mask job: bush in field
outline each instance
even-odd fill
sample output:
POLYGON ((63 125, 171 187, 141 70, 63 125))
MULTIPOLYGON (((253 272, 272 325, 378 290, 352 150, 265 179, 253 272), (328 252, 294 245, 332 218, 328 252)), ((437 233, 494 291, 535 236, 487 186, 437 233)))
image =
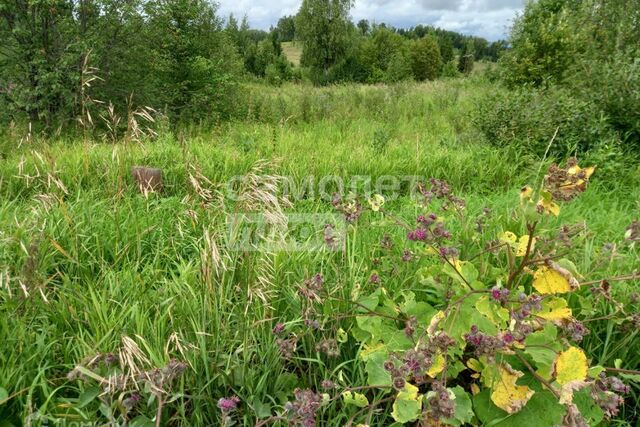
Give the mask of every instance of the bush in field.
POLYGON ((290 62, 282 55, 280 55, 271 63, 266 67, 265 73, 265 77, 268 83, 278 85, 286 81, 289 81, 293 79, 294 75, 293 69, 290 62))
POLYGON ((414 78, 418 81, 433 80, 439 76, 442 65, 442 60, 438 44, 436 39, 430 36, 426 36, 421 39, 414 42, 410 52, 411 52, 411 66, 414 78))
POLYGON ((441 76, 444 77, 456 77, 460 76, 460 72, 458 70, 456 61, 452 60, 443 64, 441 76))
POLYGON ((362 63, 369 69, 369 81, 373 83, 386 80, 386 76, 392 61, 396 61, 394 75, 402 74, 402 71, 398 69, 398 65, 397 61, 406 54, 405 44, 406 40, 401 36, 384 27, 376 27, 370 36, 361 44, 360 51, 360 56, 362 63))
POLYGON ((398 82, 411 79, 413 77, 410 54, 406 49, 397 52, 391 57, 385 75, 385 82, 398 82))
POLYGON ((575 26, 570 23, 569 18, 570 11, 565 7, 569 2, 565 0, 541 0, 526 7, 523 16, 516 21, 512 29, 510 40, 513 48, 504 55, 501 61, 504 67, 504 78, 509 84, 516 85, 528 83, 539 85, 546 81, 562 80, 574 57, 572 37, 576 30, 575 26))
POLYGON ((576 77, 569 87, 574 91, 580 94, 582 98, 598 107, 606 118, 607 123, 621 135, 621 140, 625 142, 625 147, 640 153, 640 106, 640 56, 634 58, 620 52, 606 61, 585 61, 582 67, 582 76, 576 77))
POLYGON ((480 100, 473 113, 473 122, 484 134, 489 142, 496 145, 515 145, 521 150, 541 156, 545 154, 552 138, 553 142, 549 149, 549 155, 562 156, 566 153, 585 153, 601 145, 618 141, 618 135, 609 125, 595 104, 576 97, 569 90, 557 87, 545 89, 520 89, 497 91, 480 100))
POLYGON ((625 55, 630 64, 637 57, 640 44, 640 0, 621 0, 617 1, 593 0, 586 1, 568 0, 541 0, 527 5, 523 14, 515 23, 510 36, 511 49, 504 54, 500 61, 503 66, 503 79, 511 85, 528 84, 539 85, 550 82, 571 84, 575 79, 579 80, 585 77, 583 64, 594 60, 606 62, 612 59, 619 63, 621 58, 614 58, 619 54, 625 55))
POLYGON ((475 58, 475 50, 473 42, 469 40, 464 46, 460 53, 458 61, 458 71, 463 74, 467 75, 471 73, 473 69, 475 58))
MULTIPOLYGON (((637 107, 640 90, 639 66, 640 50, 640 0, 607 1, 542 0, 528 4, 523 15, 516 21, 511 34, 511 49, 504 54, 500 62, 500 77, 510 88, 534 87, 551 89, 530 94, 540 101, 540 106, 512 106, 526 108, 533 107, 533 115, 539 117, 540 121, 548 123, 560 120, 565 124, 559 131, 581 135, 563 147, 586 150, 599 144, 608 144, 611 140, 599 130, 608 127, 607 133, 616 134, 624 149, 639 151, 640 117, 637 107), (579 108, 574 112, 567 109, 559 111, 554 106, 565 101, 569 96, 579 108), (551 107, 546 113, 550 117, 544 120, 542 106, 551 107), (582 130, 567 127, 582 125, 582 130), (547 99, 554 96, 561 96, 559 100, 547 99)), ((524 117, 530 112, 524 109, 512 114, 524 117)), ((533 118, 529 124, 539 120, 533 118)))

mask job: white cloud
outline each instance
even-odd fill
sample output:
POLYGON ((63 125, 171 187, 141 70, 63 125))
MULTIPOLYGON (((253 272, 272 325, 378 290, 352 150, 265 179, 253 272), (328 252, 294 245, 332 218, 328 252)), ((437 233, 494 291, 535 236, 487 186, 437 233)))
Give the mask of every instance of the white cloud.
MULTIPOLYGON (((523 7, 526 0, 356 0, 351 12, 352 20, 368 19, 377 22, 384 22, 397 27, 408 27, 420 24, 431 25, 468 34, 481 36, 491 40, 505 38, 514 17, 523 7)), ((275 24, 281 16, 295 14, 300 6, 301 0, 262 0, 258 2, 247 0, 219 0, 219 14, 226 18, 231 12, 239 19, 246 13, 252 27, 266 29, 275 24)))

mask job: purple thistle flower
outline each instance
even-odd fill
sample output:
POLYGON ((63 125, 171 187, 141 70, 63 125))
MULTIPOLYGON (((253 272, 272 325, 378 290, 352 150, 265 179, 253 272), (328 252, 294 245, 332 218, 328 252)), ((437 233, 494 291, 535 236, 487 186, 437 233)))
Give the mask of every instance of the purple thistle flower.
POLYGON ((230 398, 220 398, 217 403, 218 408, 223 412, 230 412, 236 409, 238 404, 240 403, 240 399, 236 396, 234 396, 230 398))
POLYGON ((273 328, 272 330, 273 334, 278 335, 285 331, 285 327, 284 323, 277 323, 273 328))

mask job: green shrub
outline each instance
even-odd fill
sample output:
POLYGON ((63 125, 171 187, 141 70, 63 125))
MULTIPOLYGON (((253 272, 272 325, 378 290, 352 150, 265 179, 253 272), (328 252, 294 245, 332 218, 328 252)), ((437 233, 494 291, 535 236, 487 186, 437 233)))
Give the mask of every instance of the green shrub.
POLYGON ((606 62, 600 61, 588 61, 581 67, 584 71, 581 75, 577 75, 570 85, 576 92, 581 93, 584 99, 600 107, 606 116, 610 126, 619 132, 627 148, 640 153, 640 58, 627 54, 618 54, 606 62))
POLYGON ((429 80, 433 80, 438 77, 442 66, 442 60, 438 44, 435 38, 427 36, 419 40, 415 41, 411 51, 411 65, 414 78, 419 81, 429 80))
POLYGON ((457 63, 453 60, 451 60, 443 65, 441 76, 444 77, 458 77, 460 74, 457 68, 457 63))
POLYGON ((582 154, 601 145, 619 142, 619 135, 610 125, 606 116, 594 103, 575 97, 568 89, 553 87, 545 90, 525 88, 516 90, 495 92, 480 101, 473 115, 473 122, 482 132, 490 143, 500 146, 514 145, 526 152, 542 156, 546 153, 552 138, 553 142, 549 148, 549 154, 562 157, 574 153, 582 154))

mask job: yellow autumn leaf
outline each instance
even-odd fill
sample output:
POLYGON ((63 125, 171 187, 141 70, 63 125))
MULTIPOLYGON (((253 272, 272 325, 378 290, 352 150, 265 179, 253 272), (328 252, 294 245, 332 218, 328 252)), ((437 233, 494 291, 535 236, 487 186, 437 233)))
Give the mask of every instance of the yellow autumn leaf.
POLYGON ((480 361, 474 358, 471 358, 467 360, 466 364, 468 368, 476 372, 481 372, 482 370, 482 365, 480 361))
POLYGON ((433 361, 431 366, 427 372, 426 373, 429 377, 434 378, 441 372, 444 370, 445 366, 445 359, 443 355, 442 354, 438 354, 433 361))
POLYGON ((555 321, 553 322, 560 321, 572 318, 572 311, 567 305, 566 299, 558 298, 548 298, 542 301, 542 310, 537 313, 536 312, 536 316, 548 320, 555 321))
POLYGON ((427 333, 430 337, 434 335, 439 325, 440 321, 441 321, 445 318, 445 314, 443 311, 439 311, 433 316, 427 329, 427 333))
POLYGON ((492 387, 491 399, 495 405, 510 414, 518 413, 527 403, 534 393, 528 386, 516 385, 516 381, 523 376, 523 373, 512 368, 507 364, 499 365, 499 375, 492 387))
POLYGON ((383 196, 379 194, 376 194, 367 200, 371 208, 374 212, 378 212, 385 202, 385 200, 383 196))
MULTIPOLYGON (((519 238, 516 250, 516 255, 517 257, 521 257, 526 255, 527 249, 529 243, 529 239, 530 239, 529 235, 524 235, 519 238)), ((530 253, 534 250, 536 241, 536 238, 534 237, 531 244, 530 253)))
POLYGON ((560 211, 560 206, 554 202, 550 199, 541 198, 537 204, 537 206, 543 213, 547 214, 551 214, 557 217, 559 215, 560 211))
POLYGON ((433 246, 423 247, 422 253, 429 256, 440 256, 440 254, 433 246))
POLYGON ((564 385, 574 381, 583 381, 587 378, 588 368, 587 358, 582 349, 575 347, 571 347, 557 356, 555 366, 556 379, 559 384, 564 385))
POLYGON ((533 287, 542 295, 549 294, 566 293, 572 290, 569 280, 559 272, 546 266, 543 266, 534 273, 533 287))
POLYGON ((363 349, 359 352, 359 356, 362 360, 366 361, 369 357, 372 354, 386 349, 385 345, 382 343, 378 343, 374 345, 370 345, 364 344, 363 349))
POLYGON ((517 237, 513 232, 507 231, 499 235, 499 240, 504 243, 513 244, 517 241, 517 237))
POLYGON ((585 180, 589 180, 591 176, 595 170, 595 167, 590 167, 582 168, 578 165, 574 165, 567 170, 568 175, 577 175, 581 172, 583 172, 585 180))
POLYGON ((533 193, 533 189, 529 186, 524 186, 520 191, 520 198, 522 202, 530 200, 533 193))
POLYGON ((478 385, 474 383, 473 382, 470 386, 471 392, 474 396, 480 393, 480 389, 478 385))

